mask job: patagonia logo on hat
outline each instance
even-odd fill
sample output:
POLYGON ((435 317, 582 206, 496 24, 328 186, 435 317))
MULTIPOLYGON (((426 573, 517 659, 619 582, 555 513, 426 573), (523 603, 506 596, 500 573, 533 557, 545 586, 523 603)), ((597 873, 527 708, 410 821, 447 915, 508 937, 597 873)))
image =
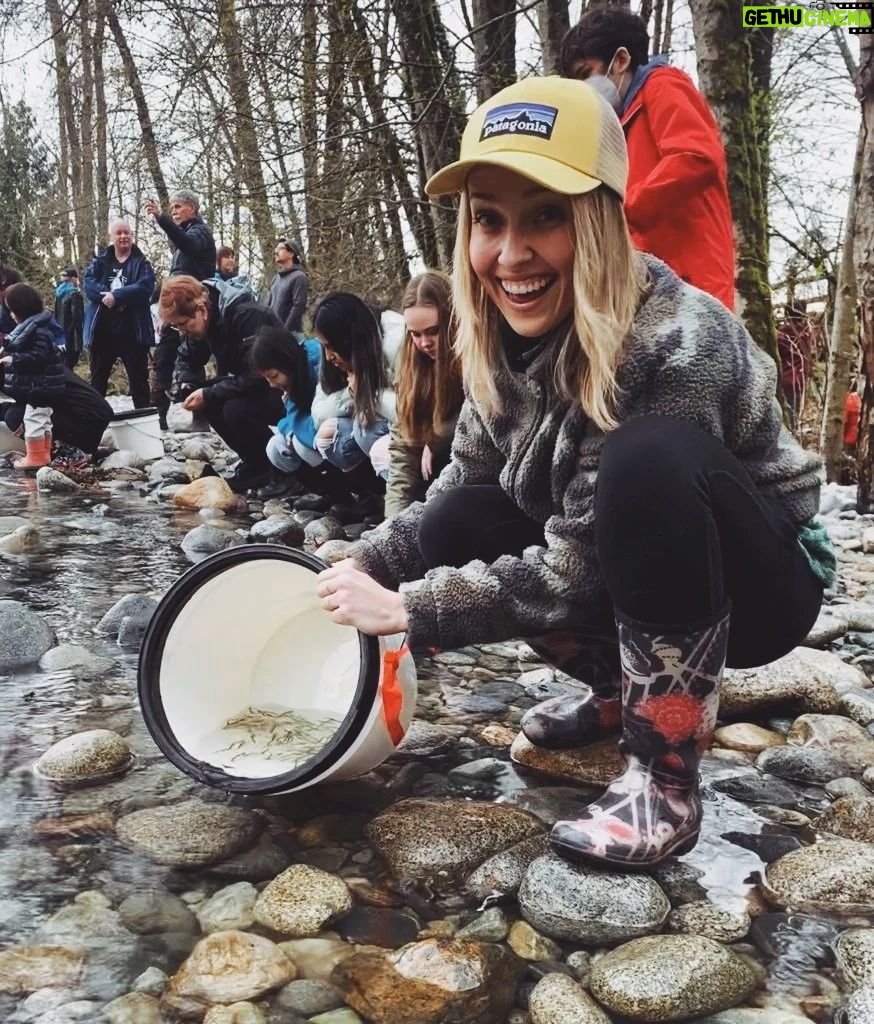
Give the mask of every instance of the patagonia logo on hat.
POLYGON ((480 138, 483 141, 501 135, 528 135, 548 140, 551 136, 558 112, 557 108, 537 103, 518 102, 511 104, 506 104, 495 107, 486 113, 480 138))

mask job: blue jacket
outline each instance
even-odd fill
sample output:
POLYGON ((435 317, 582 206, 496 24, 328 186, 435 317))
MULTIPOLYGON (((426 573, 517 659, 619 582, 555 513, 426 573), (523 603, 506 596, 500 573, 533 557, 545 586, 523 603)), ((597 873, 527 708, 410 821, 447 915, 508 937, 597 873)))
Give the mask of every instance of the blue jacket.
POLYGON ((52 398, 64 393, 64 365, 56 343, 52 312, 44 311, 28 318, 15 328, 5 339, 4 345, 5 353, 12 356, 12 365, 4 365, 1 390, 17 401, 22 401, 34 406, 52 406, 52 398))
MULTIPOLYGON (((285 399, 286 416, 277 425, 277 430, 286 438, 293 436, 308 447, 315 448, 316 427, 310 410, 302 412, 292 399, 285 399)), ((307 354, 308 370, 308 386, 310 394, 314 394, 318 379, 322 355, 322 346, 314 339, 306 339, 301 343, 307 354)))
POLYGON ((102 304, 101 293, 108 291, 110 286, 110 260, 114 258, 114 248, 110 245, 89 262, 84 279, 84 291, 88 302, 85 310, 84 329, 84 343, 87 349, 91 345, 96 327, 115 310, 128 312, 137 342, 148 347, 155 344, 154 330, 150 310, 150 303, 155 284, 155 276, 153 268, 140 249, 135 244, 125 265, 130 283, 113 292, 117 304, 110 311, 102 304))

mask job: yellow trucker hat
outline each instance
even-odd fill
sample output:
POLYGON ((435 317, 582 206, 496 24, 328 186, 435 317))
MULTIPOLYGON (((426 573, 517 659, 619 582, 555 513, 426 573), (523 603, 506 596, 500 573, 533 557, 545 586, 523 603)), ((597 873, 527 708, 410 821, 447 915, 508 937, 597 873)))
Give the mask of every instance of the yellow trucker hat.
POLYGON ((614 110, 592 87, 581 81, 554 76, 526 78, 502 90, 478 107, 469 119, 462 137, 460 159, 437 172, 426 184, 427 195, 436 196, 463 191, 469 169, 480 164, 508 168, 555 192, 571 195, 587 193, 603 183, 624 199, 627 179, 627 154, 624 134, 614 110))

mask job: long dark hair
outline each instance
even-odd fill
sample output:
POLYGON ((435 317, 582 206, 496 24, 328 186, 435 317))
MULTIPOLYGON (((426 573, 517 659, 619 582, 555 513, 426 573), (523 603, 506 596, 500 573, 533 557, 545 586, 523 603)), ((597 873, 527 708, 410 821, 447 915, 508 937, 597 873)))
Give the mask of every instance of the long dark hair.
POLYGON ((314 383, 310 382, 309 364, 306 350, 285 327, 264 326, 258 330, 249 354, 250 364, 255 371, 279 370, 289 378, 287 393, 298 409, 305 413, 310 411, 314 395, 314 383))
MULTIPOLYGON (((319 301, 312 315, 313 329, 352 369, 356 382, 354 400, 355 417, 364 425, 371 426, 378 417, 378 407, 382 391, 388 386, 389 380, 382 345, 382 331, 379 313, 354 294, 340 291, 329 293, 319 301)), ((320 373, 320 384, 327 395, 345 388, 347 381, 345 373, 323 357, 320 373)))

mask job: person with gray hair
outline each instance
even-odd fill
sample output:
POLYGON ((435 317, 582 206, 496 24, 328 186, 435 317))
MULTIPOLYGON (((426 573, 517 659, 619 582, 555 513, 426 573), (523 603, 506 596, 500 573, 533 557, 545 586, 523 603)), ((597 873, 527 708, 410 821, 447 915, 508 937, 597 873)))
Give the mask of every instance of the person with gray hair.
MULTIPOLYGON (((175 250, 168 276, 189 275, 202 281, 213 278, 216 272, 216 245, 209 227, 199 216, 199 196, 191 189, 181 188, 170 194, 170 214, 163 213, 157 201, 150 199, 145 203, 145 212, 154 219, 155 224, 166 234, 175 250)), ((163 326, 152 359, 150 387, 152 404, 158 409, 162 429, 166 429, 166 415, 170 402, 168 394, 173 385, 181 339, 179 333, 171 327, 163 326)), ((181 387, 191 390, 203 384, 204 378, 179 381, 181 387)))

